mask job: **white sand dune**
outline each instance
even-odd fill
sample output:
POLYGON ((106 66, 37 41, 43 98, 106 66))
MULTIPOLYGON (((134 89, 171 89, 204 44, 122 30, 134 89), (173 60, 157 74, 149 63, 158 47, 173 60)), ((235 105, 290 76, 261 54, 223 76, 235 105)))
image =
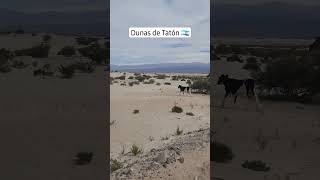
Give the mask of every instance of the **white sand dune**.
MULTIPOLYGON (((154 84, 145 84, 141 83, 138 85, 128 86, 128 82, 133 81, 128 79, 124 81, 116 80, 120 82, 111 84, 111 122, 115 122, 111 126, 111 158, 121 158, 123 149, 127 154, 134 143, 143 148, 143 151, 148 154, 151 149, 161 147, 167 142, 160 139, 167 137, 171 140, 175 134, 177 127, 183 130, 184 133, 190 132, 201 129, 210 127, 209 96, 197 94, 179 94, 178 84, 186 86, 185 81, 172 81, 171 78, 161 79, 152 78, 156 80, 154 84), (172 107, 176 105, 183 108, 183 113, 175 113, 171 112, 172 107), (188 116, 185 112, 192 112, 195 116, 188 116), (135 109, 139 110, 138 114, 132 113, 135 109), (172 85, 164 85, 165 82, 170 82, 172 85), (127 86, 120 86, 126 81, 127 86), (161 85, 156 85, 156 83, 161 83, 161 85)), ((185 154, 186 161, 179 171, 173 170, 170 172, 163 170, 154 178, 166 177, 169 179, 193 179, 198 172, 192 164, 193 162, 206 163, 209 168, 209 143, 207 143, 207 149, 202 152, 203 159, 196 151, 190 151, 185 154), (194 174, 190 173, 188 178, 180 173, 185 172, 192 169, 194 170, 194 174)), ((119 77, 123 73, 111 73, 111 77, 119 77)), ((134 75, 131 73, 126 73, 126 78, 134 75)), ((165 74, 169 76, 177 74, 165 74)), ((148 74, 147 75, 153 76, 156 74, 148 74)), ((195 76, 193 73, 191 76, 195 76)))

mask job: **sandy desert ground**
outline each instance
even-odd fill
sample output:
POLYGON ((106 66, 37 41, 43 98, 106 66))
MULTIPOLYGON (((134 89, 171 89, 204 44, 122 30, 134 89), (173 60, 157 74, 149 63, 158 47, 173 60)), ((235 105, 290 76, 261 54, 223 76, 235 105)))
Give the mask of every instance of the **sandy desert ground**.
POLYGON ((213 162, 211 167, 212 179, 237 180, 242 179, 251 180, 315 180, 319 179, 320 159, 319 151, 320 123, 320 105, 311 105, 292 102, 286 102, 265 100, 261 100, 263 113, 257 111, 254 99, 249 100, 243 96, 238 99, 236 104, 233 103, 231 98, 227 100, 224 108, 220 107, 224 91, 224 86, 217 85, 218 77, 222 74, 229 74, 230 78, 243 79, 250 77, 248 70, 241 69, 244 63, 234 62, 228 62, 224 59, 213 62, 214 71, 213 86, 214 84, 213 101, 213 108, 212 117, 214 122, 211 125, 216 133, 213 139, 216 141, 221 142, 231 147, 235 156, 231 162, 227 163, 217 163, 213 162), (247 160, 260 160, 268 164, 272 169, 267 172, 261 172, 245 169, 240 165, 247 160), (263 140, 264 146, 262 151, 259 143, 258 139, 263 140))
MULTIPOLYGON (((0 112, 1 116, 0 127, 0 138, 3 144, 0 150, 1 158, 1 179, 44 179, 48 180, 65 179, 105 179, 107 176, 106 155, 107 149, 106 138, 106 101, 102 100, 106 98, 106 81, 104 67, 97 67, 95 72, 91 74, 76 73, 72 79, 62 79, 58 77, 50 77, 42 78, 33 76, 34 67, 31 66, 32 61, 38 61, 40 66, 45 63, 49 63, 53 66, 63 63, 78 60, 78 57, 65 57, 56 55, 57 51, 66 45, 73 45, 75 42, 74 37, 69 37, 52 35, 52 49, 48 58, 16 57, 13 60, 20 60, 29 66, 22 69, 17 69, 13 68, 11 72, 5 73, 0 73, 0 100, 0 112), (82 166, 74 165, 73 159, 78 152, 93 152, 94 156, 90 164, 82 166)), ((25 48, 29 48, 41 42, 42 35, 34 36, 30 34, 23 34, 19 35, 12 34, 8 35, 0 35, 0 49, 5 48, 11 50, 15 50, 25 48)))
MULTIPOLYGON (((130 179, 140 178, 151 179, 157 179, 161 177, 163 179, 193 179, 199 175, 199 168, 206 169, 199 179, 209 179, 209 141, 210 113, 209 104, 210 100, 209 95, 179 93, 178 85, 187 86, 186 81, 175 81, 171 80, 170 76, 179 75, 183 74, 166 74, 169 78, 163 79, 152 78, 156 81, 152 84, 142 84, 129 86, 129 82, 136 81, 136 80, 127 79, 135 74, 131 73, 125 73, 126 79, 122 80, 115 79, 125 74, 118 72, 112 72, 111 75, 114 79, 110 89, 111 95, 111 120, 112 124, 110 125, 111 133, 111 158, 124 162, 124 166, 128 166, 129 172, 125 173, 122 170, 113 172, 113 180, 123 176, 130 179), (141 170, 142 164, 146 164, 151 157, 156 157, 164 153, 169 153, 170 145, 179 143, 179 138, 182 139, 178 146, 184 159, 184 163, 180 163, 174 159, 174 162, 169 164, 167 168, 157 166, 158 160, 151 160, 149 161, 157 164, 148 166, 149 170, 141 170), (130 154, 130 149, 134 143, 143 149, 143 153, 137 157, 130 154), (176 105, 184 109, 182 113, 175 113, 171 112, 171 108, 176 105), (183 135, 176 135, 177 126, 183 131, 183 135), (193 144, 188 136, 198 137, 193 144), (195 134, 199 130, 204 130, 203 135, 199 136, 195 134), (188 116, 186 112, 192 112, 195 116, 188 116), (139 113, 133 114, 134 110, 139 110, 139 113), (132 165, 130 161, 138 161, 132 165), (172 85, 165 85, 166 81, 172 85), (140 167, 133 165, 138 163, 140 167), (199 143, 202 145, 194 145, 199 143)), ((199 75, 195 74, 184 74, 190 76, 206 76, 206 74, 199 75)), ((156 74, 144 74, 152 77, 156 74)))

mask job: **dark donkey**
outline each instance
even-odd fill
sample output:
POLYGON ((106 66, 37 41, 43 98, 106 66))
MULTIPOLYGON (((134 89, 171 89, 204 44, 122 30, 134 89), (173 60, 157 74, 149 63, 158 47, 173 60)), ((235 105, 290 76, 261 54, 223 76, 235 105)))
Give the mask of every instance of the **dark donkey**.
POLYGON ((180 89, 180 93, 183 92, 183 95, 186 88, 187 92, 188 94, 189 92, 190 87, 187 87, 179 85, 178 88, 180 89))
POLYGON ((253 97, 254 95, 255 97, 255 90, 254 92, 255 84, 255 83, 253 79, 249 79, 243 80, 229 78, 228 75, 221 75, 219 78, 218 83, 219 85, 222 84, 225 86, 225 95, 223 99, 222 106, 224 106, 224 104, 225 98, 229 96, 230 95, 234 96, 234 105, 236 102, 237 98, 239 94, 239 89, 244 85, 246 89, 246 93, 248 98, 249 98, 251 93, 253 97))

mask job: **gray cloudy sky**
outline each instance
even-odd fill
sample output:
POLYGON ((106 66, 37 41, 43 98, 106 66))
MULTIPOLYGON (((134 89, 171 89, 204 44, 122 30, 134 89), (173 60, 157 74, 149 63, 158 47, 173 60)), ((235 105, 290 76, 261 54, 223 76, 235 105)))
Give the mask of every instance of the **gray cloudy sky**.
MULTIPOLYGON (((115 1, 113 0, 0 0, 0 8, 6 8, 14 10, 31 12, 48 11, 53 10, 57 11, 72 10, 80 10, 84 9, 88 10, 93 9, 99 9, 104 10, 108 1, 115 1)), ((233 3, 246 4, 270 2, 276 1, 279 2, 297 3, 312 4, 320 4, 320 0, 214 0, 215 3, 233 3)), ((125 3, 125 0, 117 0, 121 3, 125 3)), ((131 1, 139 3, 138 0, 133 0, 131 1)), ((149 0, 152 1, 159 1, 157 0, 149 0)), ((169 1, 171 0, 166 0, 169 1)))
POLYGON ((320 3, 320 1, 318 0, 213 0, 215 4, 216 3, 229 3, 246 4, 259 4, 263 3, 278 2, 289 3, 287 4, 293 3, 308 4, 312 5, 315 4, 319 5, 320 3))
POLYGON ((92 10, 99 9, 103 10, 107 8, 106 3, 107 5, 107 0, 1 0, 0 3, 0 8, 5 8, 13 10, 28 12, 32 12, 51 11, 57 11, 76 10, 92 10))
POLYGON ((196 62, 209 63, 210 27, 210 21, 209 0, 136 0, 111 0, 110 19, 111 27, 110 31, 111 43, 111 64, 120 65, 171 63, 187 63, 196 62), (129 39, 128 34, 128 28, 131 27, 151 27, 155 26, 182 27, 192 27, 192 38, 186 39, 129 39))

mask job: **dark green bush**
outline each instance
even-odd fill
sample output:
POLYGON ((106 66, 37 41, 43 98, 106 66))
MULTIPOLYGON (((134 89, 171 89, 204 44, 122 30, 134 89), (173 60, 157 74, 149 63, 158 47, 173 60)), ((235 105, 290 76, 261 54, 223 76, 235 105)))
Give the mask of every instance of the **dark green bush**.
POLYGON ((13 53, 11 51, 4 49, 0 49, 0 72, 2 73, 6 73, 11 71, 10 64, 9 66, 9 62, 13 57, 13 53))
POLYGON ((49 35, 47 34, 42 37, 43 42, 47 43, 48 42, 53 38, 49 35))
POLYGON ((153 79, 148 80, 150 81, 145 81, 144 84, 154 84, 155 82, 155 80, 153 79))
POLYGON ((78 50, 81 55, 90 59, 94 62, 98 64, 108 64, 107 60, 108 58, 108 51, 107 49, 102 47, 98 44, 92 44, 90 46, 78 49, 78 50))
POLYGON ((270 171, 271 168, 265 163, 259 160, 257 161, 245 161, 242 165, 243 168, 245 168, 256 171, 264 171, 262 172, 270 171))
POLYGON ((16 61, 13 61, 11 66, 14 68, 18 69, 22 69, 28 66, 27 64, 26 64, 22 61, 14 60, 16 61))
POLYGON ((74 68, 73 69, 82 73, 91 73, 95 71, 95 68, 93 64, 88 62, 77 62, 70 65, 74 68))
POLYGON ((232 62, 238 62, 242 63, 244 61, 237 55, 233 55, 229 57, 228 56, 227 61, 232 62))
POLYGON ((66 57, 70 57, 76 54, 76 51, 74 47, 72 46, 66 46, 62 48, 58 53, 58 55, 62 55, 66 57))
POLYGON ((193 116, 195 115, 191 112, 187 112, 186 115, 193 116))
POLYGON ((182 108, 178 106, 174 106, 173 108, 172 106, 171 112, 180 113, 184 112, 183 111, 183 109, 182 108))
POLYGON ((70 65, 66 66, 60 65, 60 68, 59 66, 58 70, 61 74, 62 75, 61 78, 69 79, 73 77, 75 71, 74 66, 70 65))
POLYGON ((143 82, 146 78, 147 77, 141 76, 137 76, 134 78, 140 82, 143 82))
POLYGON ((80 37, 76 38, 76 39, 79 45, 88 45, 92 43, 97 42, 97 39, 96 38, 84 37, 80 37))
POLYGON ((123 163, 122 163, 118 161, 119 160, 111 159, 111 166, 110 164, 111 168, 111 172, 113 172, 117 170, 122 168, 123 167, 123 163))
POLYGON ((224 144, 217 142, 213 142, 211 143, 210 144, 210 160, 215 162, 222 163, 226 163, 230 161, 234 158, 234 153, 233 155, 232 149, 224 144))
POLYGON ((42 45, 38 45, 27 49, 17 50, 15 51, 15 55, 18 56, 30 56, 36 58, 47 58, 49 54, 50 46, 46 44, 40 44, 42 45))
POLYGON ((126 76, 125 75, 121 75, 123 76, 115 77, 115 79, 124 80, 126 79, 126 76))
POLYGON ((202 93, 206 93, 210 92, 210 84, 209 79, 205 78, 207 79, 202 78, 200 79, 198 79, 193 82, 191 86, 192 89, 202 93))
POLYGON ((141 83, 138 81, 131 81, 133 82, 129 82, 129 86, 138 85, 141 83))
POLYGON ((168 77, 164 74, 159 74, 155 76, 154 77, 154 78, 159 79, 166 79, 168 77))
POLYGON ((273 88, 277 88, 280 89, 281 94, 277 94, 277 96, 282 96, 286 99, 301 99, 301 97, 306 97, 314 95, 320 91, 320 87, 319 83, 317 83, 320 78, 320 70, 314 67, 311 63, 304 59, 298 59, 295 57, 287 57, 286 58, 282 58, 267 63, 264 71, 251 74, 254 75, 253 76, 259 84, 261 89, 270 90, 273 88))

